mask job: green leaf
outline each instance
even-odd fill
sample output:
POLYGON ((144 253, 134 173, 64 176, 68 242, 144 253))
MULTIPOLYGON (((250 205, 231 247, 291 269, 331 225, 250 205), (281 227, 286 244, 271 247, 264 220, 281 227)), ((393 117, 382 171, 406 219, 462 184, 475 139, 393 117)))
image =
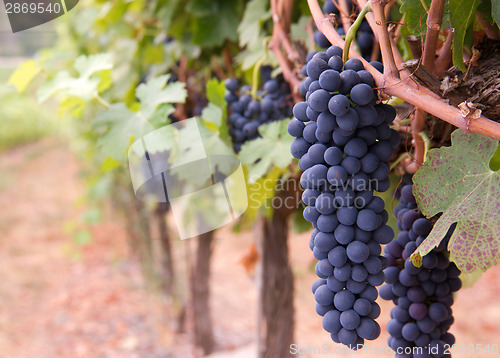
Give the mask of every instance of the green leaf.
POLYGON ((262 177, 276 166, 281 169, 286 168, 292 161, 292 157, 289 149, 293 138, 288 134, 287 130, 288 120, 281 120, 262 125, 259 128, 260 137, 254 140, 245 143, 242 147, 239 156, 242 163, 249 165, 249 182, 254 183, 257 179, 262 177))
POLYGON ((120 163, 113 158, 111 157, 106 157, 101 166, 102 173, 103 172, 107 172, 115 169, 119 167, 120 165, 120 163))
POLYGON ((61 116, 68 115, 74 118, 81 118, 83 114, 85 107, 86 103, 83 99, 76 97, 68 97, 60 103, 58 111, 58 115, 61 116))
POLYGON ((224 95, 225 97, 226 90, 225 85, 223 81, 218 81, 215 79, 210 79, 207 83, 206 88, 206 92, 208 101, 214 104, 224 110, 227 105, 224 95))
POLYGON ((271 18, 271 11, 268 9, 269 1, 265 0, 253 0, 248 2, 245 9, 244 15, 238 28, 240 46, 244 47, 251 44, 260 38, 263 23, 271 18))
POLYGON ((102 147, 104 154, 120 161, 126 160, 128 148, 134 140, 141 137, 155 128, 151 125, 147 120, 140 112, 133 112, 122 103, 118 103, 110 106, 110 108, 98 114, 93 120, 94 125, 96 129, 103 128, 108 130, 98 139, 98 145, 102 147))
POLYGON ((240 22, 243 9, 243 5, 241 0, 224 0, 216 1, 192 0, 187 9, 194 16, 191 20, 193 33, 193 42, 198 45, 205 47, 219 46, 223 45, 226 40, 236 41, 238 37, 237 29, 240 22))
POLYGON ((253 67, 258 62, 268 54, 268 50, 265 46, 264 42, 264 38, 259 39, 261 40, 250 46, 249 46, 243 51, 237 54, 235 58, 240 65, 243 71, 245 71, 253 67))
POLYGON ((426 161, 414 176, 414 194, 421 210, 428 218, 443 213, 436 223, 432 231, 411 257, 414 264, 440 243, 453 223, 458 223, 448 246, 452 259, 463 272, 471 272, 478 269, 485 270, 496 263, 500 256, 500 239, 498 235, 500 228, 500 173, 490 170, 489 163, 498 146, 498 141, 476 134, 467 134, 457 129, 452 135, 452 146, 430 150, 426 161))
POLYGON ((489 164, 491 170, 496 171, 500 169, 500 147, 498 147, 491 160, 489 164))
POLYGON ((86 101, 90 100, 98 91, 99 84, 103 81, 108 81, 105 76, 102 78, 97 75, 100 71, 110 70, 112 67, 111 55, 107 54, 99 54, 88 56, 81 56, 76 59, 74 65, 80 76, 75 78, 70 75, 68 71, 58 72, 53 78, 42 85, 37 92, 38 100, 43 102, 56 93, 61 92, 65 94, 75 96, 86 101))
POLYGON ((111 69, 113 64, 111 58, 110 54, 95 54, 97 55, 85 56, 80 56, 75 60, 74 67, 78 72, 82 78, 88 78, 94 74, 100 71, 107 70, 111 69))
POLYGON ((492 11, 491 13, 493 18, 496 23, 496 24, 500 26, 500 2, 497 0, 491 0, 492 2, 492 11))
POLYGON ((165 103, 183 103, 187 95, 184 82, 172 82, 165 87, 170 76, 168 75, 164 75, 159 77, 151 79, 146 83, 139 85, 136 90, 136 95, 141 103, 141 111, 144 117, 149 118, 160 104, 165 103))
POLYGON ((218 127, 222 124, 223 120, 223 113, 221 108, 217 106, 212 103, 210 103, 203 109, 202 113, 202 117, 206 126, 210 129, 214 131, 218 130, 218 127))
MULTIPOLYGON (((292 24, 291 27, 291 38, 294 40, 303 40, 305 44, 309 45, 310 43, 309 39, 308 38, 307 28, 308 24, 310 21, 310 16, 308 16, 302 15, 297 22, 292 24)), ((313 48, 308 48, 309 51, 313 51, 315 49, 313 48)))
POLYGON ((426 5, 426 8, 429 9, 430 5, 430 0, 402 0, 400 8, 400 12, 405 16, 404 21, 410 26, 406 26, 411 34, 416 35, 425 34, 426 28, 427 13, 422 4, 423 1, 426 5))
POLYGON ((223 141, 229 141, 229 133, 227 125, 227 104, 225 98, 226 89, 223 81, 217 81, 216 79, 212 79, 207 82, 206 91, 207 97, 210 103, 203 111, 202 114, 203 121, 206 126, 212 128, 212 130, 216 130, 223 141))
POLYGON ((480 2, 480 0, 449 0, 450 20, 452 29, 454 27, 453 46, 453 64, 459 68, 464 73, 467 69, 463 60, 463 52, 465 35, 467 30, 474 18, 475 13, 480 2))
MULTIPOLYGON (((276 193, 278 181, 283 174, 283 170, 275 167, 264 176, 257 179, 253 182, 247 181, 248 208, 245 212, 245 217, 255 220, 260 212, 261 214, 264 208, 264 214, 268 216, 272 214, 272 206, 270 202, 276 193)), ((246 176, 248 177, 248 172, 246 176)))
POLYGON ((492 5, 491 0, 485 0, 480 2, 477 9, 481 14, 483 20, 492 24, 496 23, 492 17, 492 5))
POLYGON ((18 69, 16 69, 9 79, 8 83, 12 84, 16 87, 19 92, 24 92, 26 88, 29 84, 41 71, 37 64, 35 60, 28 60, 20 65, 18 69))
POLYGON ((292 219, 292 228, 293 232, 299 234, 299 233, 303 233, 308 231, 311 230, 311 223, 304 219, 303 214, 303 210, 298 210, 294 212, 292 219))
POLYGON ((174 106, 168 103, 161 103, 153 113, 149 119, 149 123, 155 128, 160 128, 166 125, 170 124, 170 119, 167 117, 175 111, 174 106))
POLYGON ((159 11, 158 9, 157 18, 161 21, 162 27, 167 33, 170 28, 173 18, 176 13, 176 9, 181 2, 180 0, 169 0, 167 1, 163 1, 159 4, 160 6, 159 11))

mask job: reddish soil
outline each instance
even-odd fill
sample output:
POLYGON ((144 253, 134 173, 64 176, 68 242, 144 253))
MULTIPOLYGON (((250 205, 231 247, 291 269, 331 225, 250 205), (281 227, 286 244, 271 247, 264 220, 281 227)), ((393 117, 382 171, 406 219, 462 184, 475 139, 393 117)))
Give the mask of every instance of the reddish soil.
MULTIPOLYGON (((44 141, 15 149, 0 156, 0 291, 0 357, 19 358, 74 358, 133 358, 188 358, 193 356, 189 334, 173 334, 174 319, 170 301, 159 294, 146 290, 138 263, 127 255, 127 242, 123 221, 107 212, 104 221, 92 227, 93 241, 82 248, 73 243, 67 229, 69 223, 77 221, 84 208, 76 204, 85 193, 84 186, 79 177, 80 166, 68 148, 53 141, 44 141)), ((254 239, 251 231, 235 236, 228 227, 217 231, 211 283, 213 321, 218 353, 212 357, 239 357, 252 358, 255 354, 256 291, 253 277, 247 274, 240 260, 254 239)), ((455 321, 452 331, 456 336, 458 345, 467 349, 469 345, 482 344, 483 349, 489 344, 500 344, 500 266, 489 270, 473 287, 459 291, 454 307, 455 321)), ((304 350, 309 347, 337 348, 322 329, 321 320, 314 311, 314 300, 309 288, 316 276, 311 270, 312 260, 308 247, 308 234, 293 236, 290 241, 291 254, 296 280, 296 343, 304 350)), ((180 271, 185 270, 185 252, 192 243, 175 241, 176 259, 180 271)), ((463 352, 453 357, 500 357, 500 353, 463 352)), ((366 346, 372 348, 386 349, 387 333, 383 331, 381 338, 366 346)), ((363 357, 393 357, 393 353, 377 354, 364 351, 357 353, 343 353, 363 357)), ((387 322, 391 304, 382 301, 381 326, 387 322)), ((302 355, 309 357, 332 356, 319 352, 302 355)))

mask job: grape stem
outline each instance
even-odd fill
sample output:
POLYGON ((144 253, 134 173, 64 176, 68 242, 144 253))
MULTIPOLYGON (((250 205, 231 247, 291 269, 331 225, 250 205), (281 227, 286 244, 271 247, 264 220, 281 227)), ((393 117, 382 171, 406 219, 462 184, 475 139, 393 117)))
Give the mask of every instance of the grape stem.
MULTIPOLYGON (((383 74, 379 72, 357 52, 351 51, 351 56, 360 59, 366 70, 371 73, 378 87, 382 89, 386 94, 397 97, 459 128, 468 133, 476 133, 500 140, 500 123, 494 122, 482 115, 477 118, 472 119, 468 117, 457 108, 448 104, 447 102, 424 86, 419 86, 411 81, 409 78, 400 79, 389 74, 383 74)), ((324 15, 317 0, 307 0, 313 17, 318 28, 327 38, 332 44, 344 48, 344 41, 324 15)), ((392 52, 389 46, 385 51, 387 57, 387 49, 392 52)), ((373 2, 371 7, 374 8, 373 2)))
POLYGON ((109 102, 108 102, 103 98, 96 92, 93 96, 96 101, 100 104, 107 109, 111 108, 109 107, 111 106, 109 102))
POLYGON ((368 1, 361 11, 353 24, 349 29, 347 33, 345 43, 343 55, 343 59, 344 63, 349 59, 349 51, 352 41, 355 39, 357 31, 359 28, 366 14, 370 11, 371 11, 371 6, 369 2, 368 1))

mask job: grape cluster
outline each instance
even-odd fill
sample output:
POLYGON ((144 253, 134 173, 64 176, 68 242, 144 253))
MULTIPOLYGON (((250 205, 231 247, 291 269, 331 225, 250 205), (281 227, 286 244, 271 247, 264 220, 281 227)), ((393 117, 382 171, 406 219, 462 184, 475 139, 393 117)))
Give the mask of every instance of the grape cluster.
MULTIPOLYGON (((367 59, 371 57, 372 50, 374 42, 374 35, 372 30, 365 18, 359 28, 356 35, 356 41, 363 57, 367 59)), ((317 30, 316 29, 313 36, 316 44, 322 48, 328 48, 331 44, 324 34, 317 30)), ((340 12, 335 5, 332 0, 326 0, 323 6, 324 13, 329 14, 334 14, 340 19, 340 12)), ((337 33, 341 36, 345 35, 344 28, 340 22, 336 29, 337 33)), ((348 6, 351 10, 354 7, 351 1, 348 1, 348 6)), ((359 11, 353 10, 354 14, 359 11)))
POLYGON ((250 86, 245 85, 240 88, 238 80, 230 78, 225 81, 225 86, 228 91, 225 96, 227 102, 231 111, 229 118, 229 131, 232 138, 233 146, 235 152, 239 152, 244 142, 252 140, 259 136, 258 129, 261 124, 292 117, 292 99, 290 90, 288 85, 282 78, 270 79, 266 80, 262 89, 257 92, 257 98, 252 98, 250 86))
POLYGON ((449 261, 449 255, 446 251, 447 244, 455 228, 452 227, 440 245, 424 257, 420 267, 414 266, 409 257, 423 241, 432 229, 432 223, 422 216, 417 206, 415 198, 412 193, 412 184, 402 187, 401 194, 401 203, 395 208, 394 213, 398 220, 399 233, 397 239, 385 246, 385 256, 388 260, 388 266, 385 270, 386 282, 380 289, 380 297, 387 300, 393 300, 396 306, 391 310, 391 319, 386 326, 390 336, 388 344, 395 351, 397 357, 408 357, 421 358, 450 356, 444 354, 445 345, 452 346, 455 342, 455 337, 448 331, 454 321, 452 314, 453 294, 461 288, 460 271, 455 264, 449 261))
POLYGON ((314 283, 312 289, 317 303, 316 312, 323 317, 323 326, 331 335, 332 340, 357 349, 363 344, 365 339, 372 340, 379 336, 381 327, 374 321, 380 315, 380 307, 375 301, 378 296, 376 287, 384 283, 385 258, 381 257, 381 245, 391 242, 395 232, 387 225, 388 215, 382 199, 374 194, 374 190, 384 192, 390 187, 388 162, 394 148, 399 144, 399 135, 389 127, 396 113, 392 106, 378 103, 372 76, 365 70, 359 60, 351 59, 344 64, 341 59, 343 49, 333 46, 324 51, 314 54, 308 62, 304 71, 307 76, 300 88, 307 101, 297 103, 292 110, 296 118, 289 123, 288 132, 295 137, 291 146, 292 155, 299 160, 299 166, 303 171, 300 181, 305 190, 302 197, 306 206, 303 215, 313 226, 310 244, 314 257, 319 260, 316 266, 316 273, 321 278, 314 283))

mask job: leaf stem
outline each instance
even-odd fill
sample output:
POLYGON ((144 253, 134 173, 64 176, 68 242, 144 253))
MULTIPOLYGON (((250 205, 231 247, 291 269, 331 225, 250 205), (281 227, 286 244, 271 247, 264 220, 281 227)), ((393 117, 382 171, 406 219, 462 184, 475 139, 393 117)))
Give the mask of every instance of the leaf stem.
POLYGON ((425 0, 420 0, 420 2, 425 11, 428 12, 429 10, 429 8, 425 2, 425 0))
POLYGON ((109 109, 111 105, 109 102, 108 102, 97 93, 94 93, 93 97, 97 100, 96 101, 107 109, 109 109))
POLYGON ((349 29, 346 36, 344 50, 343 54, 343 58, 344 64, 349 58, 349 52, 350 46, 353 40, 355 39, 357 31, 359 28, 366 14, 370 11, 371 11, 371 6, 369 2, 368 1, 361 11, 355 21, 349 29))
POLYGON ((258 60, 254 67, 252 75, 252 88, 251 93, 252 99, 256 99, 259 86, 260 78, 259 80, 260 70, 262 65, 265 61, 267 58, 267 50, 266 53, 262 58, 258 60))
POLYGON ((406 152, 404 153, 402 153, 390 166, 390 171, 392 171, 400 162, 406 158, 410 158, 410 155, 406 152))

